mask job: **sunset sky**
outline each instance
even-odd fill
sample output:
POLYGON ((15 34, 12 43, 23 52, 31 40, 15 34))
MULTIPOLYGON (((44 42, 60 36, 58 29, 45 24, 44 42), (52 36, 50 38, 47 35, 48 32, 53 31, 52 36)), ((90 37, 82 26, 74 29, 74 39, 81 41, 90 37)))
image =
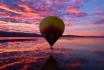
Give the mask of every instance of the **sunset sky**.
POLYGON ((104 36, 104 0, 0 0, 0 31, 18 32, 39 33, 37 34, 40 34, 39 27, 40 21, 44 18, 48 16, 57 16, 61 18, 64 21, 65 25, 65 30, 64 35, 68 34, 78 35, 82 35, 86 36, 90 35, 99 36, 104 36))

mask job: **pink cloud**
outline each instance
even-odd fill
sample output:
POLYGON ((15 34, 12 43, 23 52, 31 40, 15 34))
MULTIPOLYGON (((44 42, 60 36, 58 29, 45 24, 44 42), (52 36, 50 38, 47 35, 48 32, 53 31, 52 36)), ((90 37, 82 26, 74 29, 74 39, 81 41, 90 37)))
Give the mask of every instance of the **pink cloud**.
POLYGON ((95 10, 95 14, 98 15, 104 15, 104 12, 101 8, 97 7, 93 10, 95 10))
POLYGON ((48 0, 46 1, 52 2, 56 1, 57 2, 66 2, 68 0, 48 0))
POLYGON ((74 6, 67 8, 66 11, 70 16, 79 16, 77 17, 85 16, 87 14, 83 12, 78 8, 74 6))
POLYGON ((100 7, 96 7, 95 10, 95 15, 98 15, 99 17, 100 18, 96 20, 95 19, 94 24, 104 24, 104 12, 100 7))
POLYGON ((31 0, 21 0, 24 2, 29 2, 31 0))
POLYGON ((83 3, 87 0, 71 0, 71 3, 83 3))

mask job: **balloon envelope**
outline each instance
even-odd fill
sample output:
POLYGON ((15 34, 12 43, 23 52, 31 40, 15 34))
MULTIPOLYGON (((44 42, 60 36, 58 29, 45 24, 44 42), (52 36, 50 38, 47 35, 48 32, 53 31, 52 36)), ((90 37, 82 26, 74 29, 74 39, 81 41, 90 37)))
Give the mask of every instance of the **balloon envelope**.
POLYGON ((63 21, 59 18, 55 16, 51 16, 47 17, 41 21, 40 25, 39 29, 40 27, 40 31, 43 37, 46 37, 44 38, 48 41, 51 46, 53 46, 53 45, 59 38, 60 37, 61 37, 64 31, 65 26, 63 21))

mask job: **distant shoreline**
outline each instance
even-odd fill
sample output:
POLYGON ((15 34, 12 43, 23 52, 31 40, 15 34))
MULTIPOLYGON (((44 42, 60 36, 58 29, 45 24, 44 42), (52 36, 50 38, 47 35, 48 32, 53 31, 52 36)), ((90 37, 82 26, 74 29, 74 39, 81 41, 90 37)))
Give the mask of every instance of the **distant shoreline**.
POLYGON ((71 35, 66 35, 68 36, 64 35, 61 37, 65 37, 76 38, 104 38, 104 36, 83 36, 71 35))
MULTIPOLYGON (((35 37, 41 37, 43 36, 35 33, 28 33, 16 32, 8 32, 0 31, 0 37, 3 37, 1 38, 6 37, 4 38, 9 37, 25 37, 29 38, 30 36, 30 38, 35 37)), ((62 35, 62 37, 75 38, 104 38, 104 36, 85 36, 73 35, 62 35)))

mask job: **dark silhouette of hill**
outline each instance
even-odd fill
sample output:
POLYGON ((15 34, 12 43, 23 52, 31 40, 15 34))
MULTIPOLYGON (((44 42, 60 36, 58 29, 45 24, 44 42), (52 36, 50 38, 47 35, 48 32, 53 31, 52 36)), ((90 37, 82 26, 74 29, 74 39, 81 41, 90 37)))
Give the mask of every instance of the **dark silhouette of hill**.
POLYGON ((36 37, 34 36, 38 37, 42 36, 41 35, 33 33, 28 33, 16 32, 8 32, 0 31, 0 37, 36 37))
MULTIPOLYGON (((43 36, 35 33, 28 33, 16 32, 8 32, 0 31, 0 37, 41 37, 43 36)), ((104 36, 84 36, 72 35, 63 35, 62 37, 75 38, 104 38, 104 36)))
POLYGON ((104 38, 104 36, 84 36, 72 35, 64 35, 61 37, 65 37, 76 38, 76 37, 79 38, 104 38))

